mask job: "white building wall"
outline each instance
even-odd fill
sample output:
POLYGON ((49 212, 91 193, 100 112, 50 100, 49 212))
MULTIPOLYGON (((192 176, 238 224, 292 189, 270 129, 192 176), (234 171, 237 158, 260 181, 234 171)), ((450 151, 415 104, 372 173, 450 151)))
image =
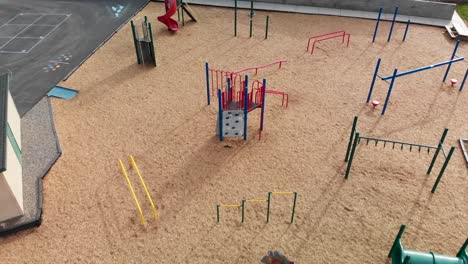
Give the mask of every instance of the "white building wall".
POLYGON ((19 216, 23 215, 23 211, 17 201, 15 196, 12 191, 9 184, 6 180, 7 176, 0 172, 0 223, 19 216))
POLYGON ((9 89, 8 90, 8 108, 7 119, 14 136, 20 149, 22 149, 21 140, 21 119, 19 114, 17 110, 9 89))

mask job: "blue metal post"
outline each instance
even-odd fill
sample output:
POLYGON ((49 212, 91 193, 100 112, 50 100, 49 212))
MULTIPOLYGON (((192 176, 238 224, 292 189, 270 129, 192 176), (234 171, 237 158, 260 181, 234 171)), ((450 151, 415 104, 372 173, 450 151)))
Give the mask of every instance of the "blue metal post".
POLYGON ((244 136, 243 134, 244 140, 247 140, 247 136, 248 120, 248 96, 248 75, 246 75, 245 78, 244 98, 244 136))
POLYGON ((263 131, 264 125, 264 119, 265 107, 266 89, 266 79, 263 79, 262 99, 261 117, 260 131, 263 131))
POLYGON ((406 26, 405 32, 403 37, 403 41, 405 41, 407 36, 408 30, 411 23, 410 19, 409 21, 408 19, 406 26))
MULTIPOLYGON (((442 66, 453 63, 461 61, 462 61, 465 59, 462 57, 451 60, 439 63, 415 69, 400 73, 395 76, 396 78, 414 73, 430 69, 442 66)), ((380 78, 385 81, 393 78, 393 76, 386 76, 384 77, 380 78)))
POLYGON ((459 91, 461 92, 463 90, 465 82, 468 76, 468 69, 467 69, 464 76, 462 83, 461 83, 459 91))
MULTIPOLYGON (((456 44, 453 51, 450 61, 454 60, 454 58, 456 55, 456 53, 460 43, 460 40, 457 40, 456 44)), ((443 80, 444 83, 446 80, 451 67, 451 63, 453 62, 450 62, 448 66, 445 74, 443 80)))
POLYGON ((379 58, 376 65, 374 74, 373 79, 371 83, 370 89, 368 95, 366 103, 370 103, 369 102, 371 98, 375 82, 375 81, 377 77, 381 61, 381 58, 379 58))
POLYGON ((398 7, 395 7, 394 15, 393 18, 391 26, 388 37, 387 42, 390 42, 394 26, 396 18, 398 14, 398 7))
POLYGON ((224 138, 223 133, 223 116, 222 99, 222 93, 221 89, 218 89, 218 100, 219 114, 218 118, 219 124, 218 123, 219 129, 219 133, 220 141, 223 141, 224 138))
POLYGON ((395 69, 393 75, 393 77, 390 84, 387 95, 386 97, 384 106, 382 110, 381 115, 384 115, 387 107, 387 105, 389 101, 392 90, 396 77, 398 69, 395 69))
POLYGON ((210 90, 209 73, 209 66, 207 62, 205 63, 206 77, 207 94, 207 104, 210 105, 210 90))
POLYGON ((380 21, 382 12, 382 7, 381 9, 380 7, 379 12, 375 28, 373 37, 373 41, 372 42, 374 43, 376 39, 376 36, 377 34, 380 21))

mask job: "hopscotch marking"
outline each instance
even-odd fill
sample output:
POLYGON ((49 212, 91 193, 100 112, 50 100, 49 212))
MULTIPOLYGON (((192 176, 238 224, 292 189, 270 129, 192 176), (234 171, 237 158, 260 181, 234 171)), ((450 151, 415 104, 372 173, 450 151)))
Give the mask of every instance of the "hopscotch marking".
POLYGON ((66 21, 72 14, 65 14, 53 13, 49 14, 45 13, 19 13, 0 27, 1 28, 8 25, 21 26, 27 26, 15 35, 10 37, 8 36, 0 37, 0 38, 5 39, 10 39, 0 46, 0 53, 14 53, 27 54, 46 38, 66 21), (34 39, 38 40, 33 46, 28 49, 18 51, 8 50, 4 50, 2 49, 15 39, 34 39), (53 27, 48 33, 43 36, 37 37, 27 37, 29 36, 22 37, 18 37, 28 29, 32 26, 40 26, 53 27), (35 24, 38 20, 48 16, 65 16, 59 23, 55 25, 47 24, 35 24), (29 15, 40 16, 31 23, 27 24, 23 24, 11 23, 15 19, 20 16, 24 16, 25 15, 29 15))

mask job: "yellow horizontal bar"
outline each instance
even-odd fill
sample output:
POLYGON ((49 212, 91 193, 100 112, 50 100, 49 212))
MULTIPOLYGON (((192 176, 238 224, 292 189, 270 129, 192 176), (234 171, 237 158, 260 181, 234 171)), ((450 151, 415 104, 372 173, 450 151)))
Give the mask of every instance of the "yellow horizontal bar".
POLYGON ((222 204, 219 206, 224 207, 239 207, 242 205, 240 204, 222 204))
POLYGON ((288 194, 292 194, 295 192, 272 192, 272 194, 283 195, 288 194))
POLYGON ((246 200, 246 202, 267 202, 267 200, 246 200))

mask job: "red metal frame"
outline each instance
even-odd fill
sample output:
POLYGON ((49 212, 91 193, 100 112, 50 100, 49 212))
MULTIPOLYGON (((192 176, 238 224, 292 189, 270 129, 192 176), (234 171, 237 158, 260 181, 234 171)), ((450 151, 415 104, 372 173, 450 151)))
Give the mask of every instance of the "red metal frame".
POLYGON ((315 49, 316 43, 327 40, 340 37, 342 38, 342 43, 344 43, 346 35, 348 37, 347 42, 347 47, 349 47, 350 39, 350 34, 345 32, 346 31, 337 31, 335 32, 334 32, 323 34, 316 36, 310 37, 308 40, 308 42, 306 50, 308 52, 310 48, 310 43, 312 39, 315 39, 312 46, 311 53, 312 55, 315 49))
POLYGON ((253 70, 255 70, 255 74, 258 74, 258 70, 264 68, 277 64, 279 64, 278 70, 279 69, 280 69, 282 65, 282 64, 287 62, 287 60, 280 60, 273 62, 269 64, 258 66, 250 67, 246 68, 236 71, 233 72, 233 74, 237 74, 248 71, 253 70))

